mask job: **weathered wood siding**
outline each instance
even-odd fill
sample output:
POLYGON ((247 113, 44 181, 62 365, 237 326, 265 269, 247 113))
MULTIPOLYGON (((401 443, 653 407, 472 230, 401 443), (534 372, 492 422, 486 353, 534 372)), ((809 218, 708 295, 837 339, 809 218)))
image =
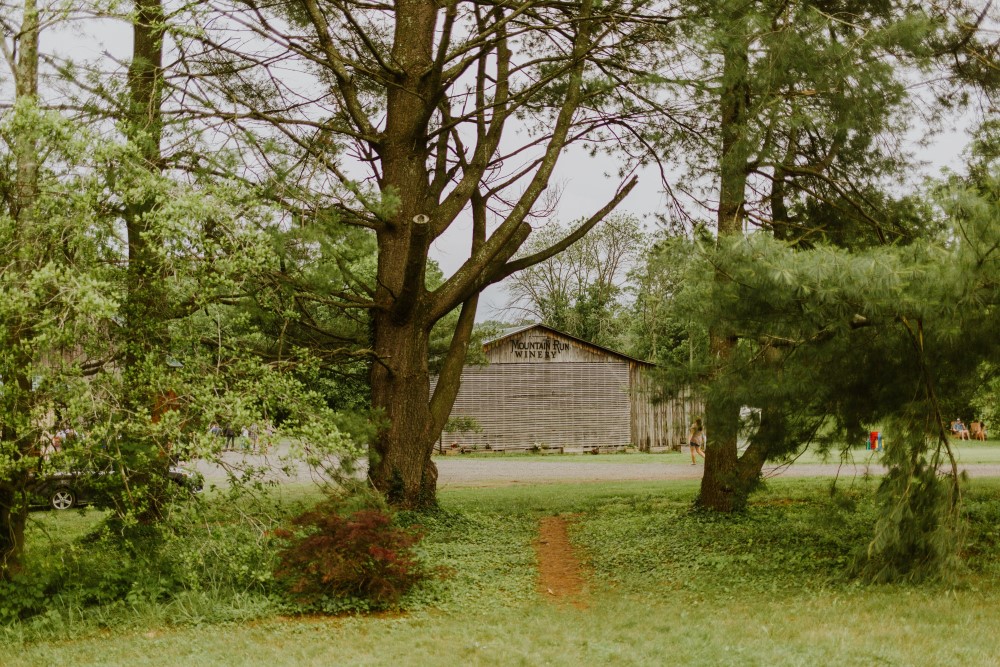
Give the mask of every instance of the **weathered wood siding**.
POLYGON ((688 430, 696 417, 703 416, 703 403, 692 396, 690 391, 682 391, 676 397, 663 401, 654 401, 655 389, 652 383, 648 367, 634 362, 630 368, 630 383, 631 433, 632 443, 644 451, 649 451, 650 447, 668 447, 687 442, 688 430))
POLYGON ((631 442, 628 363, 580 362, 527 364, 494 364, 484 367, 467 367, 463 372, 462 385, 451 413, 452 417, 474 417, 482 429, 482 433, 466 432, 444 433, 441 441, 445 449, 454 445, 501 449, 528 448, 536 445, 581 447, 624 446, 631 442))

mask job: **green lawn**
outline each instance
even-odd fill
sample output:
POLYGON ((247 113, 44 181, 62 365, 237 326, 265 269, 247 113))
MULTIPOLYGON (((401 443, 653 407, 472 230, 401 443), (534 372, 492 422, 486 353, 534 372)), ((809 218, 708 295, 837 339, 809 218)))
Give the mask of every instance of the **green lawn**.
POLYGON ((993 595, 963 593, 956 597, 922 592, 878 591, 769 596, 761 600, 695 598, 675 593, 639 597, 605 593, 596 597, 588 611, 534 604, 456 614, 421 612, 398 618, 371 618, 274 620, 225 628, 199 627, 99 637, 84 641, 32 647, 6 658, 6 665, 331 665, 712 665, 934 665, 993 666, 1000 651, 993 595))
MULTIPOLYGON (((853 554, 864 548, 875 516, 869 482, 858 482, 831 498, 826 481, 781 479, 756 496, 748 513, 733 518, 691 512, 697 482, 649 482, 451 490, 440 495, 444 512, 422 518, 428 536, 422 546, 424 557, 440 567, 444 576, 409 598, 407 613, 341 617, 280 617, 261 600, 223 601, 195 593, 163 603, 40 618, 6 630, 0 648, 0 665, 542 665, 872 665, 994 665, 1000 652, 1000 591, 996 587, 1000 513, 1000 482, 975 482, 966 494, 971 520, 966 570, 956 586, 864 586, 845 575, 853 554), (586 560, 591 597, 588 609, 555 605, 535 591, 535 560, 532 544, 539 516, 561 513, 573 520, 571 536, 586 560), (228 606, 231 620, 219 622, 214 606, 228 606)), ((36 529, 67 535, 83 532, 96 514, 43 514, 36 529)))

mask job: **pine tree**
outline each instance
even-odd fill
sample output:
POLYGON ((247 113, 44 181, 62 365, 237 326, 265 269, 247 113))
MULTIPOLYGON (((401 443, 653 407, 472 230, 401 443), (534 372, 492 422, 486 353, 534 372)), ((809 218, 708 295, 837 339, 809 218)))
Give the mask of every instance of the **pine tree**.
MULTIPOLYGON (((702 18, 685 25, 689 38, 700 47, 700 78, 692 95, 704 119, 701 132, 686 136, 693 179, 714 175, 718 201, 703 203, 713 211, 718 247, 723 256, 751 230, 761 230, 802 250, 831 243, 858 249, 888 244, 906 244, 939 230, 939 222, 913 197, 890 196, 909 162, 902 146, 909 118, 918 110, 932 116, 938 111, 907 92, 907 76, 933 65, 945 53, 953 53, 960 41, 948 40, 956 27, 951 16, 905 3, 840 3, 835 7, 813 2, 695 3, 702 18)), ((746 363, 783 378, 782 356, 772 344, 761 344, 746 328, 758 319, 773 316, 767 309, 753 314, 727 298, 741 286, 717 263, 708 301, 732 308, 713 310, 717 318, 705 321, 710 338, 706 418, 711 443, 699 503, 725 512, 742 506, 758 478, 764 461, 782 451, 753 444, 741 457, 737 448, 740 409, 744 404, 764 408, 762 429, 778 435, 797 432, 780 403, 766 405, 730 390, 736 375, 748 373, 746 363)), ((665 84, 677 88, 690 85, 687 79, 665 84)))

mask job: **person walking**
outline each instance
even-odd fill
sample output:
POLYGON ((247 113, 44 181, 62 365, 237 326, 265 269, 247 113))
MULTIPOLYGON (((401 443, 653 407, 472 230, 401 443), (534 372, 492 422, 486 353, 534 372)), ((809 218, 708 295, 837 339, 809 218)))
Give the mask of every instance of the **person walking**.
POLYGON ((690 429, 689 438, 689 448, 691 456, 691 465, 696 465, 696 453, 703 458, 706 458, 703 450, 705 439, 705 434, 701 418, 696 418, 690 429))
POLYGON ((231 424, 226 424, 223 430, 223 435, 225 439, 224 451, 230 451, 235 450, 235 437, 236 433, 231 424))
POLYGON ((258 453, 259 443, 259 429, 257 423, 255 422, 250 425, 248 432, 248 436, 250 443, 250 449, 252 453, 258 453))

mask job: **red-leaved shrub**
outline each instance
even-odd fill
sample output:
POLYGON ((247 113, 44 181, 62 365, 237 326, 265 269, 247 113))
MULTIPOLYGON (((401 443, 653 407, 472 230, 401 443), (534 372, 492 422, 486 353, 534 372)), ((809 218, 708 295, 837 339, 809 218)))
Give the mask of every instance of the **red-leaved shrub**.
POLYGON ((412 547, 423 537, 419 533, 392 525, 392 518, 383 511, 375 509, 362 509, 347 515, 341 514, 334 503, 325 503, 291 520, 295 529, 275 531, 275 535, 285 541, 275 575, 300 603, 311 604, 326 598, 343 598, 368 601, 375 608, 383 608, 394 604, 414 585, 427 575, 413 554, 412 547))

